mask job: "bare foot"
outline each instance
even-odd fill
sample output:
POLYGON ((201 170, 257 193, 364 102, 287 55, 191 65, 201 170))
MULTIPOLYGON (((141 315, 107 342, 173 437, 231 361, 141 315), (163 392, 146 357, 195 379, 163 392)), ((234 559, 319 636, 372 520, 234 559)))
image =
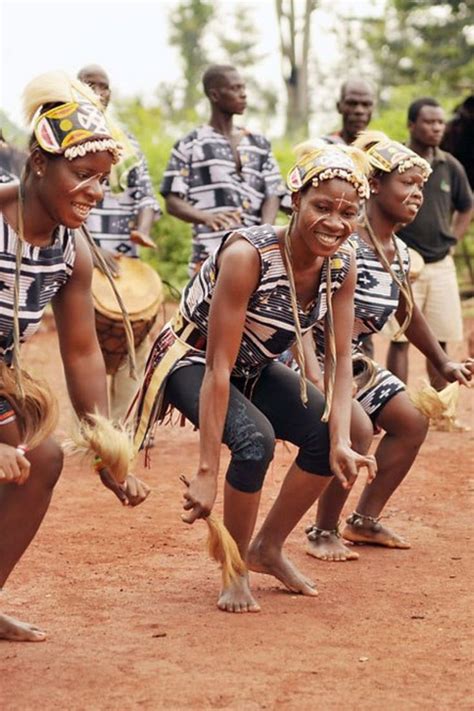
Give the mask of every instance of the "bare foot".
POLYGON ((37 627, 20 621, 6 615, 0 614, 0 639, 15 641, 38 642, 44 641, 46 638, 46 633, 37 627))
POLYGON ((259 612, 261 608, 252 595, 249 587, 248 576, 239 576, 238 580, 232 583, 227 587, 222 590, 217 603, 218 608, 223 611, 236 613, 249 612, 259 612))
POLYGON ((411 548, 411 544, 393 531, 379 523, 365 522, 361 525, 354 525, 348 521, 342 532, 342 537, 351 542, 361 544, 367 544, 378 545, 391 548, 406 549, 411 548))
POLYGON ((283 554, 281 549, 266 547, 263 542, 256 539, 252 544, 249 550, 247 558, 247 563, 250 570, 274 576, 279 580, 292 592, 310 596, 317 596, 318 592, 314 583, 299 572, 296 568, 283 554))
POLYGON ((310 526, 306 531, 307 535, 307 541, 306 552, 310 555, 320 560, 335 562, 339 562, 359 559, 359 554, 345 545, 340 536, 335 530, 326 530, 320 529, 314 526, 310 526))

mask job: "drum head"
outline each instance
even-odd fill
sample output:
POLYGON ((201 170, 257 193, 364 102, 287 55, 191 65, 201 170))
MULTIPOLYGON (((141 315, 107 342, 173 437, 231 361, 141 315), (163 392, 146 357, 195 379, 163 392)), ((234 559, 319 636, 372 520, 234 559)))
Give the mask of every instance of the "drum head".
MULTIPOLYGON (((163 287, 160 277, 152 267, 137 258, 120 257, 118 261, 120 269, 120 275, 114 279, 114 283, 121 297, 128 314, 132 320, 146 319, 157 313, 159 307, 163 301, 163 287)), ((95 267, 93 271, 92 288, 93 299, 96 310, 114 320, 122 320, 122 313, 114 292, 107 277, 95 267)))

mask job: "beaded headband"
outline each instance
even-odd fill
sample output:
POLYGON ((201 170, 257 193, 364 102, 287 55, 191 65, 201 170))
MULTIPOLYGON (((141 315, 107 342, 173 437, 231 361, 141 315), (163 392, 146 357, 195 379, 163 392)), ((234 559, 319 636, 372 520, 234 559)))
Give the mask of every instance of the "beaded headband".
POLYGON ((373 169, 389 173, 396 169, 401 174, 410 168, 416 166, 421 169, 425 182, 427 181, 432 171, 428 162, 405 145, 387 138, 376 143, 366 150, 371 165, 373 169))
POLYGON ((108 151, 112 153, 115 163, 119 159, 121 151, 120 143, 113 139, 104 114, 100 107, 81 94, 77 87, 72 87, 73 100, 53 108, 39 115, 34 122, 34 133, 39 146, 46 152, 58 155, 62 155, 69 160, 93 152, 108 151))
POLYGON ((318 187, 321 181, 340 178, 352 184, 361 198, 369 198, 369 184, 366 176, 347 153, 339 146, 325 146, 306 153, 300 158, 289 172, 287 178, 287 186, 291 192, 297 192, 310 182, 314 187, 318 187))

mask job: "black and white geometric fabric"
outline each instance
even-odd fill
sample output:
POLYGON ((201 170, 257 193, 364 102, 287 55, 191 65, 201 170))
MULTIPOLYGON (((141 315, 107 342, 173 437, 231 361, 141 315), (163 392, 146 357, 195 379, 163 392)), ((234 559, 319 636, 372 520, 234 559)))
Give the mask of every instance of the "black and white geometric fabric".
MULTIPOLYGON (((251 243, 259 253, 261 262, 261 273, 258 287, 249 300, 240 349, 232 372, 232 376, 252 378, 257 375, 265 365, 279 356, 295 342, 295 330, 287 271, 283 261, 276 233, 270 224, 239 230, 239 234, 251 243)), ((221 250, 217 250, 215 254, 208 258, 200 270, 189 283, 182 296, 180 310, 184 317, 197 327, 203 339, 207 340, 209 311, 217 275, 217 261, 221 250)), ((299 317, 303 334, 316 323, 323 324, 327 311, 326 282, 327 260, 325 260, 320 279, 319 291, 311 305, 305 310, 298 306, 299 317)), ((344 282, 350 267, 352 250, 343 247, 331 259, 332 295, 336 292, 344 282)), ((179 363, 205 363, 205 353, 201 351, 194 351, 179 363)))
MULTIPOLYGON (((351 236, 350 241, 356 252, 357 276, 354 304, 355 308, 355 315, 352 339, 353 356, 361 352, 360 345, 362 336, 380 332, 391 315, 396 311, 399 301, 400 289, 381 263, 374 249, 357 234, 351 236)), ((370 417, 375 420, 379 412, 394 395, 405 389, 405 385, 392 373, 375 363, 377 371, 374 383, 369 387, 361 386, 355 396, 370 417)), ((409 263, 409 254, 406 246, 399 238, 395 238, 402 259, 403 267, 402 271, 396 255, 391 266, 393 270, 401 279, 408 279, 409 263)), ((322 364, 324 355, 324 331, 318 323, 314 330, 314 334, 318 357, 322 364)))
MULTIPOLYGON (((53 244, 47 247, 40 247, 24 242, 20 275, 19 321, 21 342, 28 340, 38 329, 45 307, 67 281, 72 273, 76 254, 75 237, 67 228, 59 226, 55 234, 53 244)), ((15 276, 15 258, 18 236, 5 220, 0 211, 0 358, 7 363, 11 363, 13 351, 13 299, 15 276)))
MULTIPOLYGON (((281 197, 287 192, 279 169, 271 150, 271 143, 262 135, 240 128, 241 137, 236 149, 238 156, 238 165, 229 140, 211 126, 205 125, 195 129, 175 144, 159 190, 164 197, 172 193, 177 194, 197 209, 212 213, 224 210, 240 210, 243 228, 261 224, 261 205, 267 197, 275 195, 281 197)), ((195 266, 202 263, 218 246, 226 231, 212 231, 207 225, 193 225, 193 242, 190 271, 193 275, 195 266)))

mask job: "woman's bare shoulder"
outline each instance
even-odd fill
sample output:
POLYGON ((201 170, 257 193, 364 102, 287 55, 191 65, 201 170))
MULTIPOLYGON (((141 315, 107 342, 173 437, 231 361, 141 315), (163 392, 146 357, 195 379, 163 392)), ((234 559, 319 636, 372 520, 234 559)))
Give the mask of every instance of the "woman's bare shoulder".
POLYGON ((0 183, 0 210, 4 211, 3 210, 16 201, 18 197, 19 185, 20 184, 18 179, 16 179, 7 183, 0 183))

